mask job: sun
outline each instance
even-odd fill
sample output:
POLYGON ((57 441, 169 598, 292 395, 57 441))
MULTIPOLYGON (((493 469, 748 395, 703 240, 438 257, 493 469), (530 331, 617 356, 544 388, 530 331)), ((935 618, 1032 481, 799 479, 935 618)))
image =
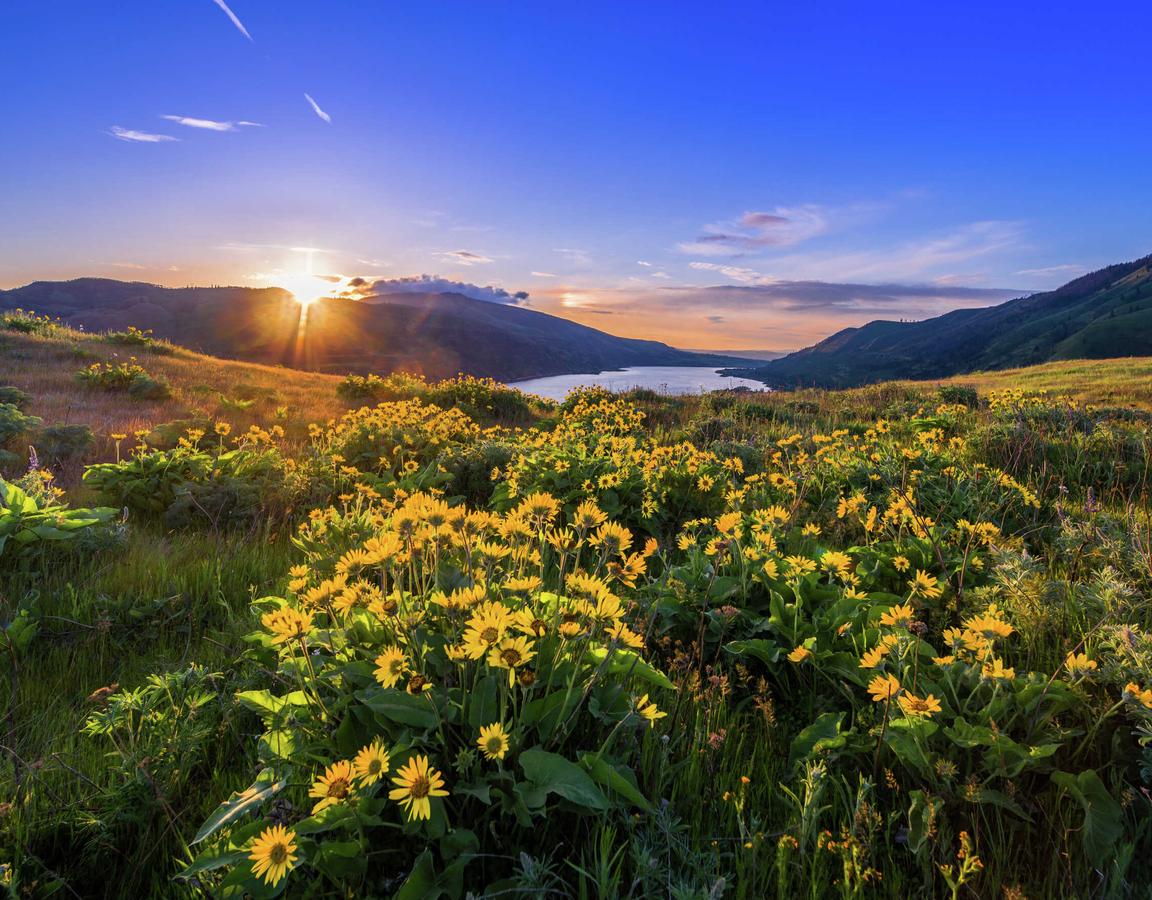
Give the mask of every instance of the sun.
POLYGON ((330 294, 332 290, 332 285, 329 281, 310 274, 302 274, 294 276, 282 277, 277 279, 279 286, 290 292, 298 303, 306 308, 316 301, 330 294))

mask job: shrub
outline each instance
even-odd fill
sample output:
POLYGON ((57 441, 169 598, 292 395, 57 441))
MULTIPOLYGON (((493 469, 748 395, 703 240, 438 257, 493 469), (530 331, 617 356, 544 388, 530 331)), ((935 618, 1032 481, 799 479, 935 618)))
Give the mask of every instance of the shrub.
POLYGON ((972 410, 979 407, 979 397, 975 387, 963 385, 945 385, 938 388, 937 394, 941 402, 948 404, 956 404, 965 406, 972 410))
POLYGON ((447 458, 444 464, 451 478, 444 490, 448 496, 461 498, 468 505, 479 508, 488 506, 495 489, 493 473, 503 469, 511 459, 515 451, 516 444, 503 440, 485 440, 478 443, 465 446, 447 458))
POLYGON ((20 409, 24 409, 31 401, 31 396, 25 392, 13 386, 6 386, 0 385, 0 404, 6 404, 14 406, 20 409))
POLYGON ((0 327, 26 334, 31 334, 45 336, 51 336, 62 330, 64 326, 60 320, 38 315, 34 312, 19 309, 0 312, 0 327))
MULTIPOLYGON (((250 638, 255 652, 270 672, 263 689, 240 692, 235 701, 264 720, 259 745, 262 770, 250 788, 225 800, 195 836, 205 849, 181 877, 211 879, 215 890, 265 891, 288 876, 287 868, 267 870, 257 854, 229 852, 258 840, 295 836, 303 870, 290 876, 294 890, 307 891, 333 877, 359 896, 384 896, 404 881, 403 895, 426 896, 437 882, 459 897, 463 884, 491 884, 513 872, 505 860, 509 845, 530 853, 593 831, 608 818, 653 808, 634 771, 664 716, 662 699, 673 683, 642 654, 643 615, 626 611, 611 579, 598 578, 574 561, 560 584, 551 566, 527 561, 523 554, 558 515, 555 500, 537 496, 500 521, 417 494, 380 522, 372 536, 347 551, 329 539, 345 532, 338 515, 308 548, 285 597, 265 597, 256 604, 264 627, 250 638), (263 812, 273 797, 298 810, 289 833, 274 830, 279 819, 263 812), (396 852, 389 861, 369 867, 366 853, 386 839, 396 852), (210 875, 206 863, 223 858, 230 868, 210 875), (463 540, 445 543, 444 533, 457 533, 463 540)), ((627 562, 630 537, 606 523, 596 530, 575 522, 576 534, 567 558, 627 562)))
POLYGON ((41 418, 23 413, 17 405, 5 402, 0 402, 0 445, 5 444, 16 436, 35 428, 41 424, 41 418))
POLYGON ((166 451, 140 446, 127 461, 89 466, 84 475, 84 482, 114 503, 145 515, 160 516, 169 527, 195 525, 221 527, 249 525, 267 518, 282 519, 290 513, 298 485, 279 449, 248 441, 242 435, 240 446, 227 451, 223 446, 200 448, 201 434, 195 440, 185 439, 183 445, 166 451))
POLYGON ((152 329, 144 330, 139 329, 134 326, 129 326, 126 330, 106 332, 103 336, 106 341, 121 345, 147 349, 152 352, 172 353, 174 349, 172 345, 154 338, 152 329))
POLYGON ((84 457, 94 444, 94 436, 89 426, 81 424, 48 426, 39 431, 36 436, 37 450, 47 464, 52 467, 69 465, 78 461, 84 457))
POLYGON ((77 379, 88 386, 110 391, 124 392, 138 400, 162 400, 171 396, 171 389, 167 380, 162 376, 152 376, 133 359, 129 362, 111 363, 94 363, 76 374, 77 379))
POLYGON ((29 568, 33 560, 40 560, 50 547, 76 541, 85 531, 107 525, 113 520, 118 510, 107 508, 70 508, 61 502, 55 493, 42 487, 31 493, 14 484, 0 479, 0 560, 6 564, 29 568))

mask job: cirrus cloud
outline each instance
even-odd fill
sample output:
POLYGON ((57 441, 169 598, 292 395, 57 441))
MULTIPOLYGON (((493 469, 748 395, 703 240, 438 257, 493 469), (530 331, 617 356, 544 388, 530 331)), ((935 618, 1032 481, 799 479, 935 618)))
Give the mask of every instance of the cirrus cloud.
POLYGON ((120 126, 112 126, 107 130, 110 135, 120 140, 128 142, 151 143, 174 142, 180 139, 170 135, 146 132, 124 128, 120 126))
POLYGON ((678 248, 681 252, 701 255, 733 257, 762 252, 770 248, 794 245, 822 234, 828 230, 827 213, 815 204, 792 207, 777 207, 770 211, 746 211, 739 218, 705 225, 695 240, 679 243, 678 248))

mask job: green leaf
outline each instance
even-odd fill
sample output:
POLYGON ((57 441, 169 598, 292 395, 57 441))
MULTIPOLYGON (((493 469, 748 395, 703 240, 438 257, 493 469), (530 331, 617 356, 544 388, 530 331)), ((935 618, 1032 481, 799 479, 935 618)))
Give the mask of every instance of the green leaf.
POLYGON ((829 713, 823 714, 813 723, 801 731, 794 739, 791 746, 790 761, 795 762, 813 755, 843 747, 846 742, 846 736, 840 733, 840 727, 846 713, 829 713))
POLYGON ((341 826, 346 825, 353 827, 357 824, 358 818, 363 823, 366 819, 357 816, 356 812, 349 806, 344 804, 335 804, 325 808, 319 812, 302 820, 295 825, 295 832, 300 835, 318 834, 331 831, 341 826))
POLYGON ((246 791, 233 793, 230 798, 219 806, 197 832, 191 843, 199 843, 223 827, 231 825, 242 816, 257 808, 266 800, 278 793, 285 785, 285 781, 276 781, 272 768, 264 768, 253 783, 246 791))
POLYGON ((249 850, 218 850, 207 851, 197 856, 195 860, 177 874, 175 878, 181 880, 187 880, 202 873, 238 864, 247 858, 249 850))
POLYGON ((1001 792, 992 789, 984 788, 979 791, 976 796, 976 802, 996 806, 1009 811, 1025 821, 1032 822, 1032 819, 1016 801, 1001 792))
MULTIPOLYGON (((675 686, 667 677, 632 650, 617 647, 612 651, 606 667, 607 671, 613 674, 624 676, 632 675, 652 685, 668 690, 674 690, 675 686)), ((600 664, 608 657, 609 649, 601 647, 593 647, 588 652, 588 658, 600 664)))
POLYGON ((415 695, 400 690, 371 687, 356 692, 355 697, 376 714, 392 722, 423 729, 431 729, 437 726, 439 718, 431 699, 427 694, 415 695))
POLYGON ((1124 832, 1122 807, 1110 794, 1094 770, 1086 770, 1077 775, 1060 771, 1051 774, 1052 781, 1069 792, 1084 809, 1084 821, 1081 833, 1082 844, 1086 856, 1092 867, 1103 868, 1112 855, 1112 849, 1124 832))
POLYGON ((496 678, 490 674, 479 679, 474 690, 467 693, 468 707, 468 723, 475 728, 479 728, 497 722, 499 713, 498 686, 496 678))
POLYGON ((236 699, 241 705, 255 712, 268 721, 275 721, 285 709, 292 706, 305 707, 309 705, 309 698, 301 691, 294 691, 282 697, 277 697, 267 690, 250 690, 236 693, 236 699))
POLYGON ((633 805, 647 812, 653 811, 651 804, 635 784, 635 775, 628 769, 624 770, 631 779, 601 757, 591 753, 584 753, 580 760, 581 767, 585 769, 596 783, 610 792, 618 794, 633 805))
POLYGON ((909 812, 908 846, 915 853, 919 855, 930 839, 933 832, 936 817, 943 807, 943 801, 928 795, 922 790, 913 790, 910 794, 912 801, 909 812))
POLYGON ((545 791, 557 794, 572 802, 592 810, 604 810, 610 807, 601 790, 586 771, 562 756, 533 747, 520 754, 519 762, 528 780, 545 791))
POLYGON ((425 849, 416 860, 408 877, 394 896, 394 900, 433 900, 442 893, 435 886, 435 874, 431 850, 425 849))
POLYGON ((750 656, 768 665, 776 664, 783 649, 773 642, 765 639, 749 639, 751 640, 733 641, 724 645, 724 650, 736 656, 750 656))

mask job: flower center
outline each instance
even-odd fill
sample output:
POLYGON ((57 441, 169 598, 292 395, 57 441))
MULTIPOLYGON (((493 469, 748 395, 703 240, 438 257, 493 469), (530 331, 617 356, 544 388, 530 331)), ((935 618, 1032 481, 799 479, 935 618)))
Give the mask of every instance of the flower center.
POLYGON ((409 789, 411 796, 415 799, 421 799, 428 796, 430 788, 428 779, 425 777, 419 777, 414 779, 409 789))
POLYGON ((488 627, 480 634, 485 643, 491 644, 496 642, 498 640, 499 636, 497 629, 493 627, 488 627))
POLYGON ((269 857, 270 861, 275 865, 283 864, 287 861, 288 855, 288 850, 286 845, 282 843, 277 843, 270 848, 269 857))
POLYGON ((486 748, 488 752, 494 754, 500 752, 503 746, 503 739, 497 736, 488 737, 486 748))
POLYGON ((510 667, 514 667, 520 663, 522 659, 520 652, 512 647, 501 651, 501 659, 510 667))
POLYGON ((342 777, 334 778, 329 784, 327 796, 341 799, 348 795, 350 785, 348 780, 342 777))

